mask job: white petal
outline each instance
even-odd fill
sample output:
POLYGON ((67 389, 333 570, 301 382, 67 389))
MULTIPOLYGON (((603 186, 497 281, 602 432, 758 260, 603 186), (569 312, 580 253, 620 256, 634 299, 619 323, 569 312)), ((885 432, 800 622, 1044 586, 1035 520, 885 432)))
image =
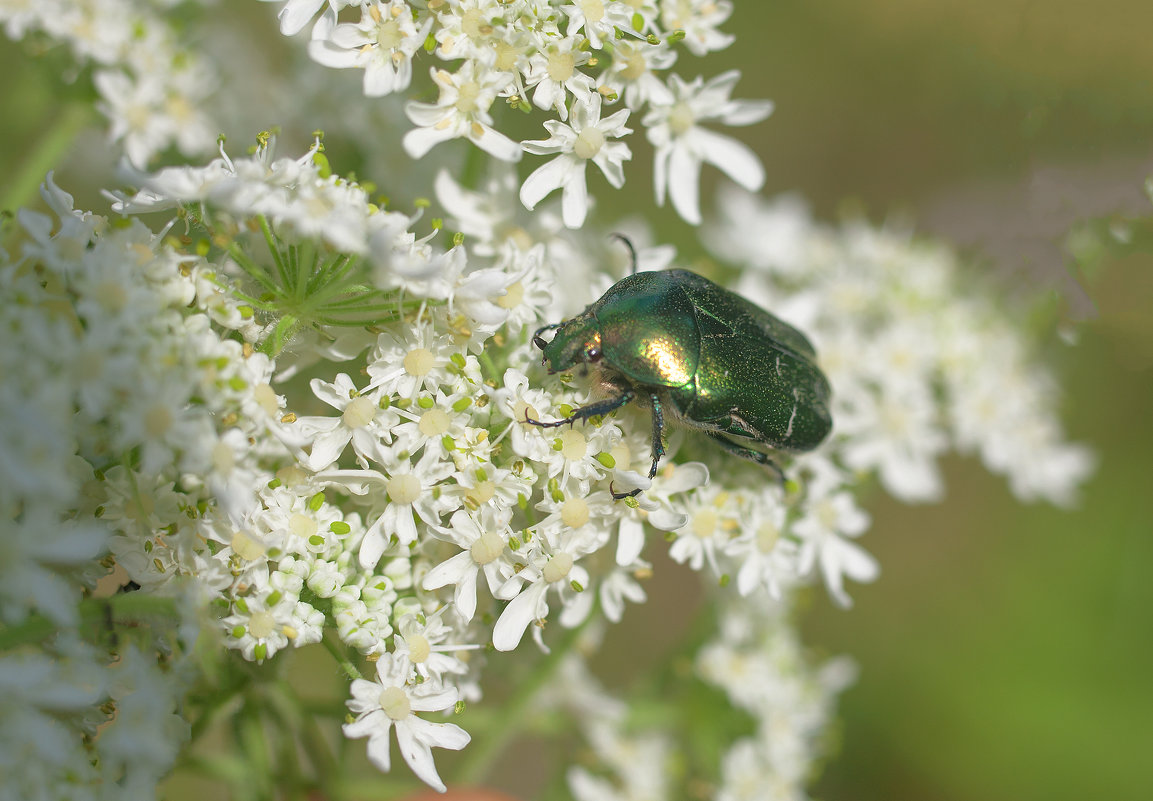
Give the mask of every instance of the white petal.
POLYGON ((691 224, 696 225, 701 222, 699 199, 700 161, 684 147, 673 147, 669 163, 669 190, 673 206, 681 217, 691 224))
POLYGON ((344 426, 339 426, 330 431, 322 434, 315 439, 309 456, 306 463, 307 467, 314 472, 322 470, 335 462, 339 457, 352 437, 352 430, 344 426))
POLYGON ((764 183, 764 169, 758 157, 750 148, 733 138, 720 135, 702 128, 698 128, 693 131, 695 149, 705 161, 717 167, 737 183, 750 191, 758 191, 764 183))
POLYGON ((584 165, 580 164, 571 174, 564 188, 562 196, 562 218, 567 228, 574 229, 581 227, 587 215, 589 207, 589 201, 584 172, 584 165))
POLYGON ((475 573, 476 565, 469 551, 465 550, 433 567, 425 576, 422 583, 425 590, 435 590, 450 584, 457 584, 464 579, 469 572, 475 573))
POLYGON ((306 26, 326 0, 290 0, 278 14, 280 21, 280 32, 286 36, 293 36, 306 26))
POLYGON ((559 156, 534 170, 524 182, 521 187, 519 195, 522 203, 527 209, 532 210, 540 201, 554 190, 563 186, 572 167, 572 160, 563 156, 559 156))
POLYGON ((403 145, 405 150, 411 158, 418 159, 423 157, 437 144, 456 138, 457 134, 452 125, 442 129, 430 126, 416 128, 408 132, 403 138, 403 145))
POLYGON ((480 135, 476 134, 470 125, 468 138, 483 150, 499 160, 514 163, 519 161, 523 155, 521 145, 487 125, 482 125, 480 135))
POLYGON ((670 495, 687 490, 706 487, 709 483, 709 473, 705 464, 698 462, 690 462, 677 465, 671 476, 666 479, 661 479, 660 490, 663 495, 670 495))
POLYGON ((744 100, 733 102, 729 111, 719 118, 725 124, 734 126, 754 124, 763 120, 772 114, 775 107, 772 100, 744 100))
POLYGON ((644 545, 645 539, 644 527, 639 521, 626 517, 620 521, 619 529, 618 546, 616 552, 616 561, 618 565, 625 566, 632 565, 640 555, 644 545))
POLYGON ((511 651, 518 646, 529 624, 539 617, 538 608, 548 587, 547 582, 539 581, 524 590, 508 604, 495 625, 493 632, 493 646, 500 651, 511 651))
POLYGON ((418 740, 411 728, 411 724, 421 720, 411 716, 403 721, 398 721, 396 728, 397 732, 398 748, 403 758, 415 775, 431 787, 442 793, 447 789, 437 772, 431 752, 431 747, 427 744, 418 740))
POLYGON ((649 514, 648 522, 655 528, 662 531, 674 531, 683 527, 688 521, 689 517, 685 514, 676 512, 663 507, 649 514))

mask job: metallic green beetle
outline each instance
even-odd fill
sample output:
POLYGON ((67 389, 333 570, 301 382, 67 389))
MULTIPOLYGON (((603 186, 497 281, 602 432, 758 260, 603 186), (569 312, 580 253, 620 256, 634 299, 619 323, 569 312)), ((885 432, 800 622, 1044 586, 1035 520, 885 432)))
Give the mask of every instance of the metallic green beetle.
MULTIPOLYGON (((539 328, 533 338, 551 374, 581 365, 597 365, 607 398, 581 407, 563 420, 548 422, 526 419, 530 424, 553 427, 607 413, 638 398, 652 410, 652 478, 665 451, 662 436, 667 408, 677 420, 710 436, 729 451, 781 473, 769 455, 748 445, 757 444, 790 454, 814 449, 831 431, 829 383, 816 364, 814 348, 802 333, 749 301, 690 271, 672 270, 634 273, 615 284, 598 300, 572 319, 539 328), (557 334, 547 344, 540 334, 555 329, 557 334)), ((639 489, 613 495, 618 499, 638 494, 639 489)))

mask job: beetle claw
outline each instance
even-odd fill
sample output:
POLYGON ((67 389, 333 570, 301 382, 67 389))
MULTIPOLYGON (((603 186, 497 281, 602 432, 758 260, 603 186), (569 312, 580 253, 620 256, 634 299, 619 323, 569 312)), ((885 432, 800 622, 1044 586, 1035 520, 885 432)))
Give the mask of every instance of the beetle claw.
POLYGON ((643 489, 639 487, 627 492, 619 493, 614 490, 615 482, 610 482, 609 490, 611 495, 616 502, 631 497, 637 496, 643 489))

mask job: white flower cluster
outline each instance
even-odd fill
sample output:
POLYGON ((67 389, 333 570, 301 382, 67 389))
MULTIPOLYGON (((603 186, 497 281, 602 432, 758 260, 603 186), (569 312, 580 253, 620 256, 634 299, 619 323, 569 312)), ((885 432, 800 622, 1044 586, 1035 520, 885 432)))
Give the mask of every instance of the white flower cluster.
POLYGON ((861 475, 875 473, 888 493, 905 502, 939 501, 944 490, 936 458, 948 450, 977 453, 990 471, 1006 475, 1017 498, 1071 506, 1078 490, 1096 463, 1088 447, 1065 442, 1056 413, 1059 399, 1048 373, 1034 365, 1019 322, 993 301, 992 294, 965 289, 956 255, 940 244, 914 241, 907 232, 880 230, 859 222, 837 230, 814 224, 801 204, 789 198, 769 202, 734 189, 722 194, 716 222, 705 236, 718 256, 744 271, 738 288, 747 296, 776 311, 811 335, 834 389, 835 435, 825 450, 836 454, 840 465, 861 475))
POLYGON ((95 108, 108 119, 110 140, 121 143, 130 162, 142 167, 156 154, 175 145, 184 155, 200 155, 210 150, 217 136, 217 123, 209 117, 205 107, 218 82, 210 62, 180 46, 181 36, 164 17, 163 6, 173 5, 175 1, 144 3, 134 0, 36 0, 32 2, 0 2, 0 21, 8 38, 19 41, 37 35, 68 45, 79 65, 93 65, 93 81, 99 98, 95 108))
POLYGON ((856 668, 848 658, 832 658, 814 669, 809 663, 784 605, 768 605, 765 598, 729 596, 718 605, 718 636, 699 650, 695 669, 703 679, 723 690, 732 704, 750 714, 757 726, 754 735, 734 743, 723 758, 720 787, 714 797, 718 801, 747 801, 804 799, 817 759, 826 752, 827 728, 833 718, 835 697, 855 680, 856 668))
MULTIPOLYGON (((716 787, 708 797, 721 801, 791 801, 808 798, 806 791, 819 760, 829 752, 828 727, 833 718, 835 697, 855 680, 856 668, 848 658, 834 658, 815 667, 801 645, 787 604, 775 603, 763 593, 747 597, 715 591, 717 634, 697 650, 692 676, 722 690, 730 707, 746 712, 755 724, 753 735, 730 742, 710 782, 716 787)), ((582 654, 600 647, 600 631, 583 632, 581 646, 566 657, 556 681, 543 698, 542 714, 551 714, 560 707, 577 719, 581 735, 595 756, 595 769, 581 764, 569 768, 565 778, 575 801, 623 801, 627 799, 663 799, 677 797, 678 774, 694 757, 684 751, 678 728, 693 727, 698 740, 709 725, 731 717, 731 712, 714 694, 697 696, 692 703, 705 699, 712 704, 699 712, 700 718, 673 713, 663 718, 658 728, 633 713, 634 705, 613 696, 590 674, 582 654)), ((693 689, 678 683, 671 692, 680 703, 693 689)))
MULTIPOLYGON (((781 598, 819 573, 836 600, 848 604, 843 578, 871 581, 878 566, 854 541, 870 524, 855 496, 875 476, 898 497, 925 499, 938 491, 933 458, 949 443, 978 449, 1024 493, 1064 500, 1089 467, 1086 455, 1056 438, 1051 407, 1038 394, 990 405, 972 401, 977 367, 991 358, 971 343, 997 343, 1000 386, 1028 374, 1015 330, 976 295, 966 300, 952 262, 941 252, 864 228, 831 231, 746 198, 728 199, 727 258, 765 268, 746 272, 743 290, 811 333, 834 387, 836 429, 829 442, 792 463, 788 490, 764 472, 683 431, 673 432, 661 471, 649 483, 650 427, 643 411, 627 409, 586 425, 547 430, 525 421, 558 419, 587 400, 589 387, 579 376, 546 377, 528 332, 579 310, 609 287, 607 243, 565 231, 545 212, 531 233, 502 199, 516 189, 507 174, 482 192, 467 191, 442 174, 437 189, 452 226, 468 235, 445 248, 416 232, 420 217, 375 207, 361 187, 328 174, 315 149, 299 160, 275 159, 265 144, 253 156, 140 176, 141 191, 116 203, 124 213, 176 207, 185 232, 161 241, 136 221, 120 225, 72 211, 70 199, 49 188, 59 220, 21 215, 30 243, 3 271, 4 347, 6 408, 1 491, 51 492, 4 499, 17 512, 1 590, 6 620, 36 612, 67 625, 80 591, 100 575, 91 559, 106 549, 144 597, 165 597, 193 585, 223 643, 256 664, 325 638, 353 678, 346 736, 367 738, 370 759, 387 771, 393 731, 405 761, 424 782, 443 790, 431 748, 463 749, 470 736, 455 724, 427 718, 482 698, 483 648, 512 652, 530 636, 542 649, 556 626, 575 627, 595 613, 619 621, 626 602, 644 602, 645 550, 670 540, 669 554, 742 598, 781 598), (1024 442, 1021 403, 1045 421, 1031 442, 1067 459, 1040 472, 1003 439, 1024 442), (776 252, 757 247, 756 232, 792 226, 776 252), (613 484, 645 489, 634 499, 613 501, 613 484), (360 678, 355 662, 375 662, 376 679, 360 678)), ((792 787, 799 781, 825 711, 762 697, 808 692, 812 679, 740 686, 703 656, 702 669, 756 715, 796 715, 785 746, 774 727, 731 753, 725 769, 734 788, 767 763, 792 787), (777 764, 781 748, 801 751, 777 764)), ((772 641, 725 636, 724 647, 796 651, 786 631, 772 641)), ((663 249, 641 248, 640 266, 660 269, 672 259, 663 249)), ((818 678, 825 699, 839 683, 818 678)))
POLYGON ((754 152, 738 141, 710 130, 702 124, 749 125, 762 120, 772 112, 772 103, 729 99, 740 73, 731 70, 709 80, 661 74, 675 65, 682 46, 697 57, 728 47, 734 38, 717 30, 733 11, 730 0, 430 0, 286 0, 280 12, 281 32, 292 36, 313 23, 307 52, 315 62, 334 68, 363 70, 363 94, 374 97, 410 90, 417 58, 427 58, 435 102, 408 101, 405 112, 415 127, 404 138, 405 151, 416 160, 442 141, 465 138, 495 158, 514 163, 526 153, 556 157, 530 174, 519 191, 520 200, 529 210, 557 188, 563 191, 563 223, 572 229, 582 226, 591 205, 584 172, 592 161, 615 189, 624 183, 623 163, 632 158, 629 146, 620 140, 632 132, 626 122, 640 123, 655 150, 654 177, 657 203, 663 204, 667 195, 682 218, 699 224, 699 175, 702 163, 711 163, 750 191, 761 188, 764 170, 754 152), (552 116, 544 122, 549 138, 516 142, 500 129, 511 130, 507 116, 498 123, 493 107, 499 97, 512 109, 530 113, 532 105, 552 116), (602 117, 604 106, 619 103, 620 110, 602 117))
POLYGON ((224 343, 210 329, 207 317, 183 313, 195 294, 185 258, 164 247, 143 224, 110 225, 104 218, 72 210, 72 199, 49 182, 43 194, 55 217, 22 209, 17 218, 25 237, 20 253, 0 254, 0 397, 6 411, 0 433, 0 617, 7 629, 0 665, 0 765, 5 798, 115 799, 152 797, 158 781, 170 770, 190 727, 178 713, 191 678, 186 654, 197 634, 193 608, 139 592, 110 595, 96 586, 108 570, 107 553, 130 540, 140 569, 146 561, 173 569, 184 560, 167 550, 164 535, 176 546, 192 537, 184 503, 196 498, 173 488, 182 471, 213 482, 220 462, 211 414, 222 407, 191 401, 194 397, 222 398, 219 382, 251 380, 254 364, 244 361, 239 343, 224 343), (169 623, 153 627, 157 616, 169 623))

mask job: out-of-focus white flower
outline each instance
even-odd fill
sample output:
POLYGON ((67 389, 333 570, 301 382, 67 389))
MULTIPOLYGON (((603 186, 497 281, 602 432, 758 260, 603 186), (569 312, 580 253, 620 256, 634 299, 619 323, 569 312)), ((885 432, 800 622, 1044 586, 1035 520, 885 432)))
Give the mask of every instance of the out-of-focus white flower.
POLYGON ((403 141, 405 149, 412 158, 420 159, 439 143, 457 138, 466 138, 495 158, 514 163, 522 157, 519 145, 492 127, 492 119, 489 109, 499 92, 508 86, 511 76, 507 73, 488 69, 473 61, 466 61, 455 74, 442 69, 432 68, 432 79, 441 92, 436 104, 409 102, 405 108, 406 114, 417 127, 406 134, 403 141))
POLYGON ((412 79, 412 59, 417 50, 422 47, 434 21, 430 16, 418 24, 414 19, 412 10, 404 0, 377 1, 361 7, 361 20, 357 23, 337 23, 335 13, 327 11, 314 27, 309 45, 309 56, 318 63, 332 68, 355 68, 364 70, 363 89, 366 97, 378 97, 407 89, 412 79))
POLYGON ((732 101, 729 96, 740 76, 739 71, 731 70, 705 82, 700 76, 688 84, 675 75, 670 76, 671 102, 655 104, 642 120, 648 139, 655 146, 654 181, 657 203, 663 205, 666 195, 670 196, 674 207, 683 219, 697 225, 701 220, 699 205, 699 176, 702 163, 709 163, 719 168, 734 181, 750 191, 758 190, 764 182, 763 166, 751 149, 736 140, 701 127, 700 123, 716 120, 728 125, 749 125, 765 119, 774 110, 771 101, 732 101))

